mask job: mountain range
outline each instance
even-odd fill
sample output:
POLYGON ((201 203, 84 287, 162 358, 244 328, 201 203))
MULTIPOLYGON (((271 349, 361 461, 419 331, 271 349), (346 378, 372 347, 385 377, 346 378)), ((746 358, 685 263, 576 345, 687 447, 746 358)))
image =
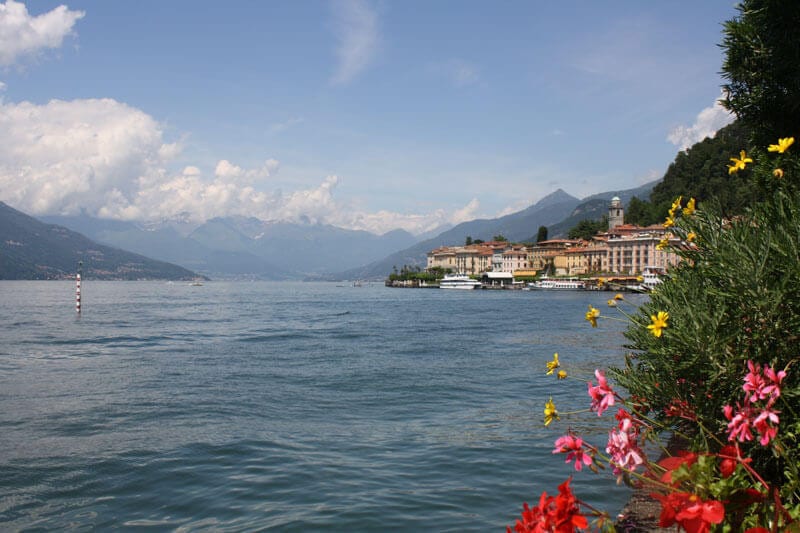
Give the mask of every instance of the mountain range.
POLYGON ((83 271, 86 278, 119 280, 150 279, 188 280, 197 277, 195 273, 185 268, 112 247, 99 244, 76 232, 59 225, 47 224, 14 209, 0 201, 0 279, 61 279, 74 276, 79 263, 83 262, 83 271))
MULTIPOLYGON (((287 279, 382 279, 396 267, 425 265, 427 252, 439 246, 463 244, 466 238, 490 240, 499 234, 513 242, 533 242, 540 226, 548 226, 550 238, 562 236, 581 219, 600 219, 607 211, 610 198, 618 196, 626 203, 634 196, 647 198, 656 181, 634 189, 601 193, 581 200, 559 189, 527 208, 499 218, 468 221, 436 233, 416 236, 402 230, 395 230, 381 235, 320 224, 265 221, 250 217, 228 217, 211 219, 199 225, 180 219, 143 223, 99 219, 88 215, 40 217, 44 224, 31 218, 14 226, 18 230, 28 224, 42 240, 36 249, 52 261, 36 263, 32 255, 13 268, 18 274, 23 272, 32 277, 54 277, 73 270, 77 255, 88 250, 105 250, 104 257, 116 257, 124 249, 135 253, 141 262, 145 256, 182 266, 185 270, 182 276, 193 276, 192 270, 213 278, 282 280, 287 279), (65 232, 67 227, 73 239, 84 238, 80 245, 69 250, 54 247, 53 233, 65 232), (56 262, 53 254, 56 249, 66 254, 56 262)), ((4 250, 14 248, 18 259, 20 250, 8 242, 20 242, 17 237, 4 236, 4 250)), ((130 268, 130 277, 148 277, 141 268, 130 268)), ((110 277, 122 277, 120 266, 106 269, 110 277)), ((4 253, 3 260, 8 262, 12 256, 4 253)), ((2 203, 5 215, 11 208, 2 203)), ((3 230, 12 226, 3 222, 3 230)), ((17 212, 17 218, 28 216, 17 212)))

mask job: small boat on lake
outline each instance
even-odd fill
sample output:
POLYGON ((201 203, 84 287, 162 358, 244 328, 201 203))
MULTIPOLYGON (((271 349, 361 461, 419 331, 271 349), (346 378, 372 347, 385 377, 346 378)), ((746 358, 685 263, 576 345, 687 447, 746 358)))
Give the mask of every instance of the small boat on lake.
POLYGON ((586 288, 586 284, 584 280, 577 278, 546 278, 546 277, 536 281, 528 283, 528 287, 531 289, 540 290, 583 290, 586 288))
POLYGON ((466 275, 462 274, 449 274, 444 276, 439 283, 439 288, 444 289, 464 289, 466 290, 475 289, 481 286, 481 282, 473 279, 466 275))

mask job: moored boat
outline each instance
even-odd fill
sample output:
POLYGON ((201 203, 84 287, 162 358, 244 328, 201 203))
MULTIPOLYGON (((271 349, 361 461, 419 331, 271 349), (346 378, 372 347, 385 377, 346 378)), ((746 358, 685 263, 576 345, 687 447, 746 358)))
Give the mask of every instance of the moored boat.
POLYGON ((586 288, 585 281, 578 278, 541 278, 543 279, 528 283, 528 288, 539 290, 582 290, 586 288))
POLYGON ((481 286, 480 281, 475 280, 464 274, 449 274, 444 276, 439 283, 439 288, 446 289, 464 289, 466 290, 475 289, 481 286))

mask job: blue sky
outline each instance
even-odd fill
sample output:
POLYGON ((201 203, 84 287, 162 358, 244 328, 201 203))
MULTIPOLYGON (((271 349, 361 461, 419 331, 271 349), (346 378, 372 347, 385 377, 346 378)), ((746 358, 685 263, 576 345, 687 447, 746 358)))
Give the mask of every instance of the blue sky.
POLYGON ((737 14, 732 1, 611 2, 453 1, 158 1, 114 2, 94 1, 0 3, 0 152, 0 199, 32 214, 88 212, 112 218, 154 219, 185 215, 197 220, 231 214, 271 219, 308 220, 382 232, 399 226, 418 233, 442 223, 499 215, 523 208, 560 187, 579 198, 603 190, 631 188, 661 177, 678 150, 716 130, 731 118, 714 103, 720 97, 721 23, 737 14))

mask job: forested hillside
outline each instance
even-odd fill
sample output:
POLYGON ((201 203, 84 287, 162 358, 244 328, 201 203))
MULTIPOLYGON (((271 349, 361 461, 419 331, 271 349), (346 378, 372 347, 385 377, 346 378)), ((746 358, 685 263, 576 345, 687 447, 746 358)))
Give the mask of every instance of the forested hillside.
POLYGON ((626 222, 642 225, 654 224, 663 221, 674 199, 679 196, 694 197, 707 208, 718 210, 725 216, 738 214, 759 199, 748 171, 729 174, 727 170, 731 157, 739 155, 740 151, 748 146, 750 132, 741 122, 737 121, 719 130, 714 138, 708 138, 677 154, 675 159, 668 168, 662 181, 653 188, 649 198, 633 198, 626 206, 626 222))

